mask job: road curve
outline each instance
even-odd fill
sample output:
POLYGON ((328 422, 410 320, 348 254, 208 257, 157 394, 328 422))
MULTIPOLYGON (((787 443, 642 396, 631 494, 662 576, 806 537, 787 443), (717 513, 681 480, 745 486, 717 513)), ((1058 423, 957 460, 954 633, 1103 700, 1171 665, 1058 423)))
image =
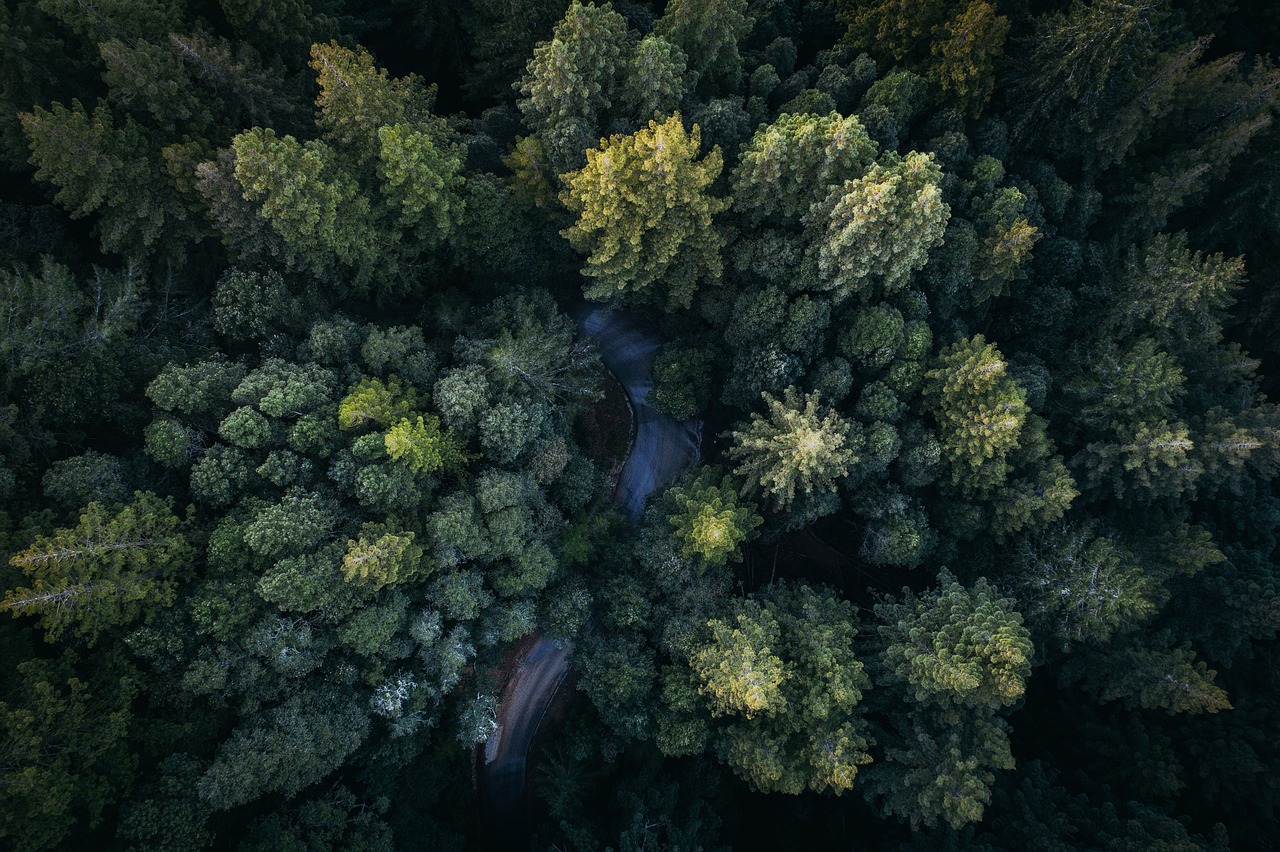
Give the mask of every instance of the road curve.
MULTIPOLYGON (((634 524, 640 519, 646 499, 697 456, 701 424, 697 419, 679 422, 654 410, 647 400, 654 385, 650 366, 662 342, 656 332, 627 314, 582 305, 576 317, 583 332, 594 341, 605 367, 616 377, 630 400, 634 421, 632 444, 616 487, 614 497, 634 524)), ((569 671, 572 646, 537 636, 506 685, 496 714, 497 728, 486 743, 482 773, 485 844, 492 849, 526 849, 528 844, 525 797, 527 756, 538 727, 569 671)))

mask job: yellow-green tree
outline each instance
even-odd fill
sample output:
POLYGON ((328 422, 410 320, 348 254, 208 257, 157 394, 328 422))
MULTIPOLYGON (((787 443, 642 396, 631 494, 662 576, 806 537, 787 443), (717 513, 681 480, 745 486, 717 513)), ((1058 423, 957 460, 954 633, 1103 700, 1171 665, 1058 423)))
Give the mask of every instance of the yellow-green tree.
POLYGON ((1007 372, 1007 366, 995 344, 987 343, 981 334, 943 349, 938 366, 926 374, 926 395, 939 426, 943 454, 951 469, 951 481, 968 493, 984 493, 1004 482, 1009 470, 1009 454, 1017 447, 1028 413, 1025 390, 1007 372))
POLYGON ((644 294, 671 307, 688 307, 699 282, 719 283, 722 272, 720 252, 724 240, 714 225, 713 216, 725 209, 730 201, 710 195, 708 189, 722 171, 723 159, 717 146, 698 160, 702 132, 696 124, 687 132, 679 112, 662 122, 650 121, 648 127, 630 135, 615 135, 587 153, 587 166, 561 176, 568 188, 559 197, 578 220, 562 233, 578 251, 588 255, 583 273, 590 281, 583 290, 589 299, 607 300, 626 293, 644 294), (667 291, 660 297, 652 292, 660 286, 667 291))
POLYGON ((730 560, 741 561, 739 546, 748 539, 762 522, 752 503, 740 504, 738 495, 730 480, 714 468, 706 468, 686 485, 673 486, 665 497, 677 510, 667 518, 685 555, 696 558, 703 566, 719 566, 730 560))
POLYGON ((429 415, 400 419, 386 434, 384 440, 386 451, 391 458, 402 463, 418 474, 432 474, 442 471, 453 471, 462 467, 467 459, 465 449, 452 432, 441 430, 439 418, 429 415))
POLYGON ((728 452, 729 457, 739 463, 734 473, 746 478, 746 492, 763 491, 780 510, 788 508, 798 492, 834 491, 838 479, 848 474, 851 466, 858 462, 862 436, 848 421, 830 409, 822 407, 819 392, 801 395, 795 387, 789 387, 780 401, 767 393, 761 394, 769 410, 767 417, 753 413, 749 424, 731 434, 735 442, 728 452))

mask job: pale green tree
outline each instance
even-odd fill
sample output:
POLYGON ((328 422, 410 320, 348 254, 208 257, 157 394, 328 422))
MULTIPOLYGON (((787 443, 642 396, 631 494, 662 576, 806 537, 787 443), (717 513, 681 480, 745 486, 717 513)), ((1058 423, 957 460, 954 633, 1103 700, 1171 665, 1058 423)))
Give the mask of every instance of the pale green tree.
POLYGON ((812 205, 825 199, 832 187, 861 178, 874 159, 877 149, 856 116, 843 117, 836 113, 823 116, 807 113, 785 113, 772 123, 758 128, 741 154, 732 174, 735 209, 746 212, 755 219, 777 217, 785 221, 799 220, 812 205))
POLYGON ((813 207, 805 218, 817 237, 816 258, 821 289, 832 291, 838 300, 856 294, 868 295, 875 284, 890 292, 906 287, 912 273, 926 264, 930 250, 941 243, 951 211, 942 198, 942 173, 932 154, 913 152, 902 158, 890 153, 869 168, 863 176, 834 187, 823 201, 813 207))
POLYGON ((746 478, 745 493, 763 491, 778 509, 786 510, 799 492, 806 495, 835 489, 839 478, 847 475, 858 462, 863 437, 854 425, 829 408, 822 407, 819 393, 802 394, 790 386, 780 400, 766 393, 761 395, 768 409, 768 417, 753 412, 750 423, 732 433, 734 443, 728 452, 728 457, 738 463, 735 473, 746 478))

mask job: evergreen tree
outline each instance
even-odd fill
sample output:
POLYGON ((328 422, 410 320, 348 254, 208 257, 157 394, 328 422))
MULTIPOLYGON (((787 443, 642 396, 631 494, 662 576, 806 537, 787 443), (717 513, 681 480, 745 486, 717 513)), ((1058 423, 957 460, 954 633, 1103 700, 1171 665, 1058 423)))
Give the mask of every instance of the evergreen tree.
POLYGON ((560 198, 578 221, 562 233, 577 250, 588 255, 583 273, 590 281, 583 290, 590 299, 605 300, 633 291, 672 307, 688 306, 700 281, 718 284, 721 276, 720 249, 723 241, 711 218, 729 203, 706 192, 721 171, 723 161, 718 148, 697 161, 702 136, 697 124, 688 133, 678 112, 664 122, 650 121, 648 128, 628 136, 615 135, 587 153, 587 166, 562 176, 567 186, 560 198), (653 292, 661 282, 666 292, 659 296, 653 292))
POLYGON ((84 508, 77 527, 57 530, 53 535, 39 537, 8 560, 10 565, 22 571, 33 585, 8 590, 2 605, 15 616, 37 615, 48 640, 53 642, 69 630, 92 645, 104 631, 128 624, 174 602, 178 575, 188 567, 194 553, 169 503, 148 492, 139 492, 134 501, 113 511, 95 502, 84 508))
POLYGON ((782 399, 761 395, 769 411, 768 418, 754 412, 748 425, 732 433, 734 444, 728 452, 729 457, 739 463, 734 472, 745 478, 744 493, 763 491, 777 509, 786 510, 797 496, 834 490, 838 479, 849 474, 851 465, 857 464, 863 441, 857 427, 829 409, 822 408, 820 394, 802 394, 792 386, 786 390, 782 399))

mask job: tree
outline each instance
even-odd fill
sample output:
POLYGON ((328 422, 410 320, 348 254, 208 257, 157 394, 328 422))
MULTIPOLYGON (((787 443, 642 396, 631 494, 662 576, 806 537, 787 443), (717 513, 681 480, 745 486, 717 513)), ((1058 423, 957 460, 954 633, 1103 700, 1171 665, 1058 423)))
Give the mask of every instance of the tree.
POLYGON ((876 148, 857 117, 842 117, 837 113, 821 116, 809 113, 785 113, 774 122, 756 130, 750 142, 742 151, 732 174, 734 206, 756 220, 777 218, 785 222, 798 221, 815 204, 826 198, 831 188, 862 177, 875 158, 876 148))
POLYGON ((619 100, 626 114, 639 120, 646 120, 671 113, 680 105, 686 91, 687 57, 682 50, 657 34, 650 33, 637 43, 625 65, 619 95, 619 100))
POLYGON ((745 0, 672 0, 666 7, 663 16, 655 25, 656 34, 683 51, 688 58, 688 67, 699 79, 711 83, 726 81, 732 89, 743 67, 738 45, 750 32, 755 23, 750 4, 745 0))
POLYGON ((293 136, 278 137, 272 129, 255 128, 235 136, 231 146, 235 158, 234 175, 246 200, 258 203, 258 215, 318 274, 335 262, 361 268, 366 285, 379 241, 372 229, 370 200, 361 195, 354 179, 342 169, 332 148, 317 139, 300 144, 293 136))
POLYGON ((59 187, 54 198, 76 218, 98 213, 97 228, 104 252, 141 256, 164 251, 181 258, 188 230, 186 210, 162 180, 158 180, 160 169, 139 126, 128 116, 119 122, 105 105, 96 106, 91 116, 78 100, 72 100, 70 109, 56 102, 50 111, 40 107, 20 116, 31 150, 31 163, 37 166, 36 177, 59 187))
POLYGON ((1024 693, 1025 679, 1031 672, 1032 642, 1012 599, 998 597, 985 578, 979 578, 971 590, 961 586, 954 576, 944 569, 939 574, 940 588, 918 596, 905 588, 902 602, 877 604, 875 611, 882 624, 878 631, 885 646, 882 662, 886 673, 913 693, 917 703, 994 710, 1014 704, 1024 693))
POLYGON ((805 219, 817 235, 816 256, 820 289, 832 291, 837 302, 855 294, 869 295, 873 283, 890 292, 904 288, 913 272, 926 264, 930 249, 941 243, 951 209, 942 199, 942 171, 931 154, 912 152, 903 159, 889 153, 870 167, 862 177, 836 185, 822 202, 813 206, 805 219))
POLYGON ((342 563, 342 570, 346 581, 365 584, 374 590, 389 586, 423 579, 430 570, 429 562, 424 566, 424 549, 414 542, 414 532, 394 532, 388 525, 364 524, 358 540, 347 540, 347 551, 342 563))
POLYGON ((370 426, 386 428, 410 417, 421 405, 415 389, 395 376, 390 376, 386 382, 376 378, 365 378, 358 382, 340 402, 338 408, 338 424, 342 430, 352 430, 370 426))
POLYGON ((731 478, 723 477, 716 468, 704 468, 686 485, 676 485, 666 491, 665 498, 676 510, 668 519, 685 555, 697 558, 703 566, 721 566, 728 560, 741 561, 739 547, 763 521, 756 513, 753 504, 740 505, 731 478))
POLYGON ((852 649, 857 624, 851 607, 828 590, 801 584, 780 583, 756 597, 733 605, 731 619, 712 618, 689 654, 689 670, 668 669, 662 696, 669 710, 667 736, 658 742, 666 750, 675 745, 673 724, 692 724, 703 706, 714 720, 713 737, 719 756, 756 791, 798 794, 806 790, 844 792, 852 787, 860 767, 870 761, 864 721, 857 715, 857 707, 870 683, 852 649))
POLYGON ((558 171, 580 166, 582 152, 597 134, 600 115, 611 107, 617 80, 622 73, 628 39, 626 21, 607 3, 598 8, 593 2, 585 6, 574 0, 555 29, 551 40, 537 45, 527 66, 527 73, 517 87, 522 96, 518 103, 528 126, 538 133, 558 171))
POLYGON ((414 232, 425 246, 437 244, 451 234, 461 218, 465 205, 461 190, 464 182, 461 175, 464 151, 463 146, 442 139, 439 132, 426 132, 409 123, 381 126, 377 131, 379 146, 378 174, 382 198, 396 213, 396 225, 414 232))
POLYGON ((1008 472, 1008 456, 1017 446, 1028 413, 1025 390, 1007 372, 1007 365, 996 346, 978 335, 970 339, 959 341, 940 353, 939 366, 927 373, 925 393, 939 426, 943 453, 951 468, 951 481, 968 493, 983 493, 1003 482, 1008 472))
POLYGON ((318 110, 317 123, 334 144, 353 150, 361 160, 372 161, 385 146, 380 139, 383 129, 397 125, 410 127, 432 121, 430 113, 435 98, 434 87, 427 87, 414 75, 396 79, 390 78, 386 69, 377 68, 367 49, 358 46, 353 51, 333 42, 311 45, 311 68, 315 70, 320 91, 316 99, 318 110))
POLYGON ((962 12, 943 25, 944 37, 933 43, 930 50, 937 58, 936 64, 931 64, 929 76, 937 83, 948 100, 953 100, 963 112, 975 117, 981 113, 994 88, 996 63, 1002 57, 1004 43, 1010 28, 1008 17, 996 14, 995 8, 985 0, 971 0, 962 12))
POLYGON ((428 475, 442 471, 451 473, 459 470, 467 461, 466 447, 449 431, 440 431, 440 418, 429 415, 425 417, 419 416, 400 420, 387 431, 387 454, 416 473, 428 475))
POLYGON ((885 814, 907 819, 914 831, 923 826, 933 827, 943 820, 955 830, 980 821, 991 798, 997 770, 1012 770, 1015 766, 1009 743, 1006 724, 1001 719, 977 716, 940 720, 925 715, 900 722, 894 744, 885 748, 884 759, 866 773, 867 797, 878 799, 885 814))
POLYGON ((1035 540, 1024 541, 1017 578, 1022 590, 1023 611, 1035 626, 1051 634, 1066 648, 1072 643, 1104 644, 1116 634, 1133 630, 1152 616, 1163 601, 1164 594, 1131 553, 1090 527, 1077 528, 1064 525, 1035 540))
POLYGON ((171 504, 148 492, 138 492, 133 502, 113 510, 92 502, 81 513, 78 526, 37 537, 29 546, 11 557, 8 564, 22 571, 33 584, 7 591, 2 606, 15 616, 36 615, 48 641, 56 641, 68 630, 93 645, 104 631, 130 623, 174 602, 178 575, 187 568, 194 553, 185 536, 182 522, 173 514, 171 504))
POLYGON ((276 794, 291 797, 336 769, 363 743, 369 732, 369 718, 356 707, 353 700, 329 691, 309 691, 291 696, 281 704, 243 721, 219 748, 217 756, 199 781, 199 792, 202 799, 217 809, 229 809, 254 800, 265 794, 276 794))
POLYGON ((799 490, 804 495, 835 490, 838 478, 848 475, 851 466, 858 463, 863 437, 852 424, 830 409, 822 409, 819 393, 803 394, 791 386, 780 400, 766 393, 761 395, 769 411, 768 418, 754 412, 748 425, 731 433, 734 443, 727 455, 739 464, 733 472, 745 478, 744 494, 763 490, 777 509, 787 510, 799 490))
POLYGON ((583 289, 589 299, 606 300, 632 291, 658 300, 652 292, 661 281, 667 291, 663 300, 668 308, 689 306, 699 281, 720 282, 721 270, 720 249, 723 241, 711 218, 728 206, 728 201, 711 196, 706 191, 720 173, 723 163, 718 147, 697 161, 702 136, 697 124, 688 133, 678 112, 664 122, 650 121, 648 127, 628 136, 615 135, 587 153, 587 166, 562 176, 567 186, 560 199, 578 220, 562 233, 577 250, 588 255, 583 273, 591 282, 583 289))
POLYGON ((0 798, 0 839, 6 839, 19 852, 56 848, 68 842, 68 837, 82 820, 94 829, 101 823, 104 810, 128 790, 137 762, 128 745, 133 716, 130 706, 141 685, 133 676, 121 676, 118 660, 106 656, 95 663, 96 675, 87 679, 78 677, 69 652, 53 660, 33 659, 17 664, 18 684, 7 701, 0 701, 0 798))

